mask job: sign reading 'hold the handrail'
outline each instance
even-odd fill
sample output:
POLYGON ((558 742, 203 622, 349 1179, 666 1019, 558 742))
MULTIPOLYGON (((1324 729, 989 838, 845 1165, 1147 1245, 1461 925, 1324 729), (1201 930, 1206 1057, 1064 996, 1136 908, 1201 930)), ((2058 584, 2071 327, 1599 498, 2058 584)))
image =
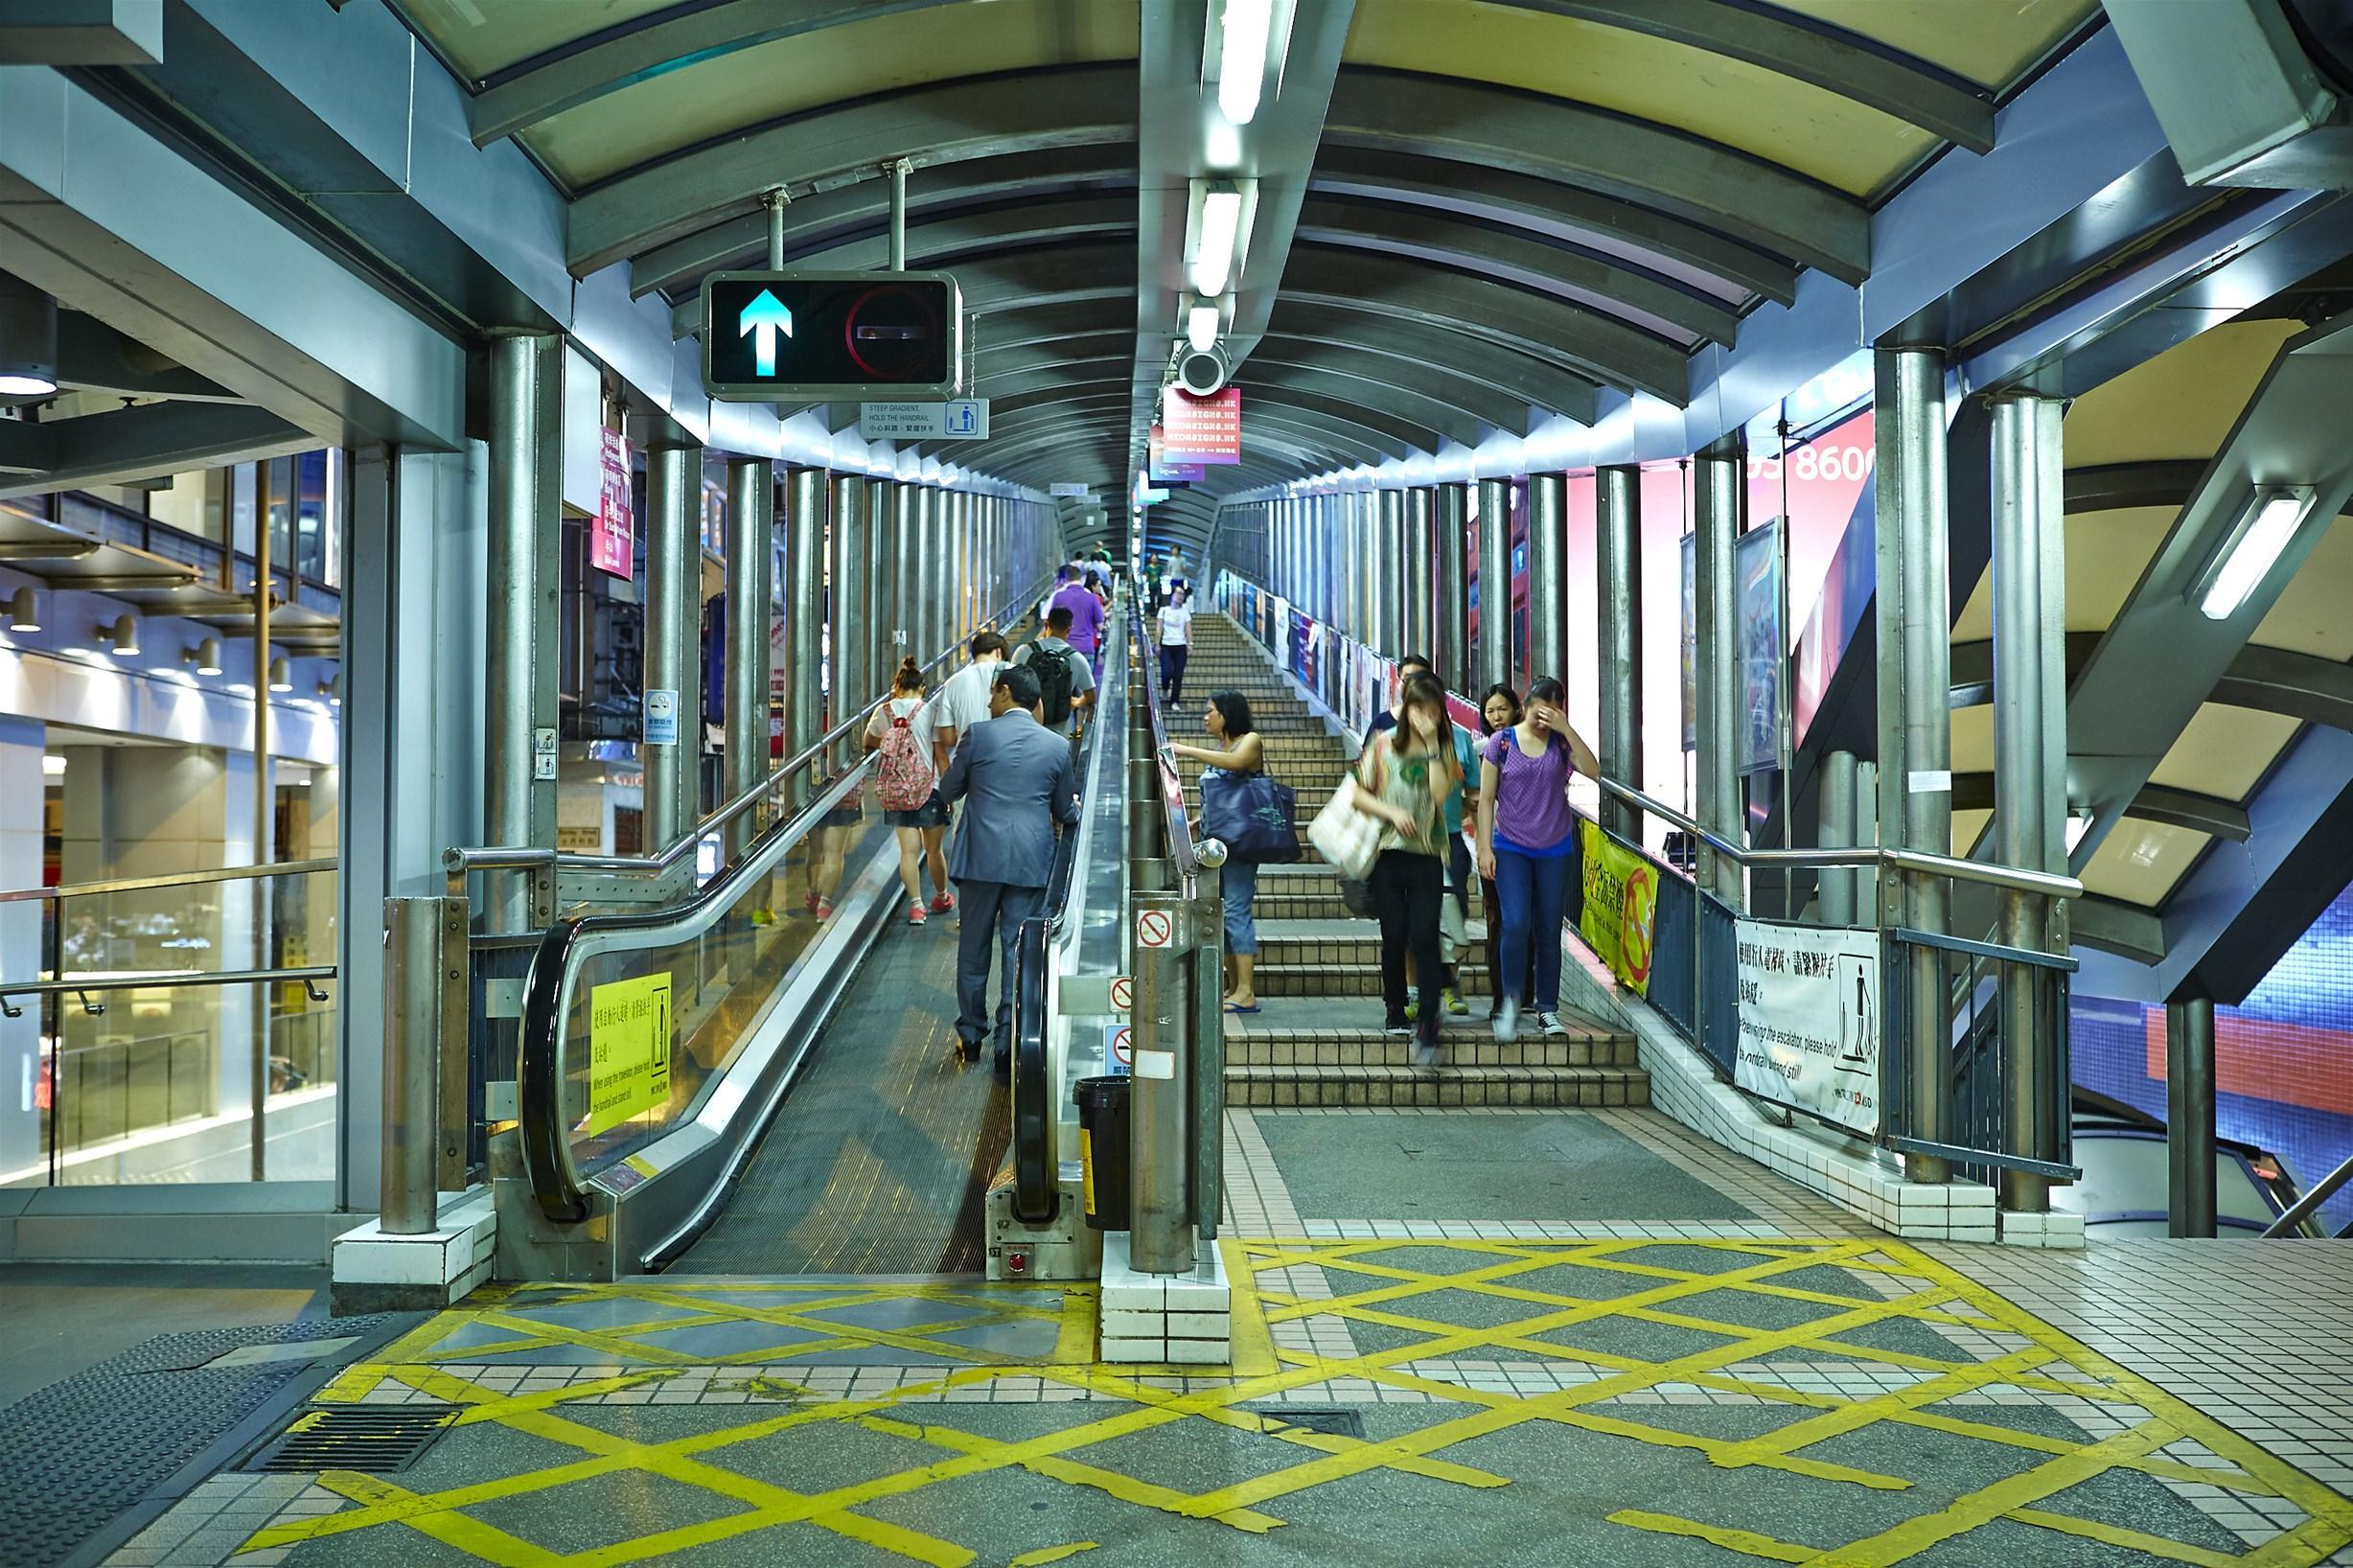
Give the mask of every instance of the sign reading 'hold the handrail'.
POLYGON ((670 1089, 672 1051, 672 974, 664 973, 597 985, 590 992, 591 1049, 588 1114, 583 1129, 589 1137, 599 1134, 666 1102, 670 1089))
POLYGON ((1880 934, 1876 931, 1801 926, 1740 918, 1736 923, 1739 1034, 1733 1075, 1738 1087, 1869 1137, 1880 1129, 1880 934))

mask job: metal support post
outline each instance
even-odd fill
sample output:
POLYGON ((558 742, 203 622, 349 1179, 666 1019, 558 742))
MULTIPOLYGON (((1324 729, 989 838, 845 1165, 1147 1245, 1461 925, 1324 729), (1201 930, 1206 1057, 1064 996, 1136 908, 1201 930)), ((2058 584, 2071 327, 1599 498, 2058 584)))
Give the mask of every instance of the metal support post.
POLYGON ((903 546, 913 569, 905 586, 905 606, 901 616, 910 639, 903 655, 913 656, 921 665, 937 650, 933 632, 936 603, 935 589, 938 551, 934 524, 935 493, 929 487, 917 484, 904 486, 905 507, 902 516, 909 539, 903 546))
MULTIPOLYGON (((1739 607, 1736 561, 1742 469, 1737 446, 1719 443, 1694 459, 1696 510, 1695 614, 1696 618, 1697 822, 1730 843, 1745 842, 1738 770, 1743 673, 1739 657, 1739 607)), ((1703 850, 1702 863, 1711 868, 1704 882, 1718 897, 1735 909, 1744 909, 1742 870, 1730 857, 1703 850)))
MULTIPOLYGON (((1597 473, 1596 565, 1599 630, 1600 762, 1605 776, 1628 787, 1642 788, 1642 571, 1639 471, 1631 466, 1606 466, 1597 473)), ((1642 842, 1642 814, 1612 796, 1603 802, 1603 823, 1629 842, 1642 842)))
POLYGON ((1213 864, 1204 855, 1197 876, 1192 910, 1194 942, 1187 950, 1188 1026, 1194 1047, 1190 1058, 1193 1141, 1190 1209, 1201 1241, 1213 1244, 1217 1235, 1223 1187, 1222 1137, 1201 1136, 1209 1129, 1223 1129, 1226 1104, 1223 1038, 1223 986, 1222 857, 1213 864))
MULTIPOLYGON (((251 863, 258 866, 271 862, 275 816, 270 749, 271 691, 272 530, 266 487, 267 464, 263 464, 264 483, 255 519, 253 607, 255 634, 253 703, 251 863)), ((266 1103, 269 1085, 269 1035, 270 987, 254 989, 250 1011, 249 1108, 249 1176, 256 1183, 266 1179, 266 1103)), ((271 968, 269 936, 273 902, 267 879, 257 879, 250 884, 254 969, 271 968)), ((62 921, 62 906, 52 914, 53 921, 62 921)), ((293 497, 288 497, 287 515, 291 519, 293 497)))
POLYGON ((648 453, 647 564, 643 688, 649 718, 657 703, 668 703, 675 720, 675 739, 643 745, 645 843, 651 852, 664 852, 697 825, 701 707, 699 669, 701 558, 698 517, 702 450, 695 447, 661 447, 648 453))
POLYGON ((1565 477, 1558 473, 1537 473, 1529 476, 1528 557, 1530 644, 1526 657, 1531 681, 1546 676, 1567 679, 1565 477))
MULTIPOLYGON (((1436 659, 1436 594, 1432 497, 1428 487, 1416 487, 1402 493, 1403 519, 1403 568, 1401 576, 1406 645, 1423 657, 1436 659)), ((1450 679, 1459 679, 1459 672, 1442 671, 1450 679)))
POLYGON ((1405 645, 1404 613, 1404 553, 1402 495, 1397 490, 1377 490, 1369 496, 1373 519, 1376 558, 1379 563, 1377 614, 1379 635, 1374 646, 1389 658, 1399 658, 1410 651, 1405 645))
POLYGON ((1468 487, 1456 482, 1434 486, 1432 496, 1434 548, 1437 553, 1434 656, 1438 660, 1441 673, 1450 685, 1476 697, 1468 632, 1469 549, 1468 487))
MULTIPOLYGON (((1950 833, 1949 542, 1944 356, 1933 349, 1902 348, 1876 352, 1876 427, 1879 839, 1883 843, 1948 854, 1950 833)), ((1950 1141, 1949 1005, 1941 955, 1925 947, 1914 950, 1906 981, 1911 1010, 1904 1026, 1912 1098, 1906 1112, 1911 1137, 1929 1141, 1950 1141)), ((1950 892, 1943 879, 1928 873, 1909 872, 1880 880, 1878 923, 1901 922, 1932 934, 1948 934, 1950 892)), ((1949 1163, 1936 1156, 1906 1155, 1906 1176, 1922 1183, 1949 1180, 1949 1163)))
POLYGON ((888 164, 889 185, 889 228, 888 250, 889 271, 903 271, 906 267, 906 237, 907 179, 911 167, 911 159, 900 158, 888 164))
MULTIPOLYGON (((513 847, 553 847, 558 784, 553 764, 559 701, 556 663, 561 527, 563 339, 550 334, 495 338, 490 349, 491 414, 485 671, 486 836, 491 843, 513 847)), ((521 933, 554 920, 552 885, 493 876, 489 892, 489 931, 521 933)), ((266 665, 255 670, 257 694, 266 694, 266 665)))
POLYGON ((868 700, 888 686, 901 657, 902 600, 905 581, 901 568, 899 515, 899 485, 893 480, 877 478, 866 486, 866 511, 868 516, 870 638, 869 667, 873 687, 868 700))
MULTIPOLYGON (((824 733, 821 635, 826 587, 824 580, 825 473, 818 469, 796 469, 789 473, 784 534, 786 670, 784 684, 783 748, 786 757, 801 755, 824 733)), ((796 804, 807 798, 805 780, 787 791, 787 800, 796 804)), ((767 633, 767 616, 762 614, 762 633, 767 633)))
MULTIPOLYGON (((832 477, 829 550, 831 585, 829 611, 832 711, 827 727, 847 718, 878 695, 871 665, 873 629, 879 617, 872 600, 872 542, 869 537, 866 480, 845 473, 832 477)), ((843 742, 840 756, 845 762, 858 756, 858 741, 852 736, 843 742)))
POLYGON ((2166 1005, 2166 1053, 2168 1104, 2169 1234, 2179 1237, 2213 1237, 2217 1234, 2215 1024, 2211 999, 2195 998, 2166 1005))
MULTIPOLYGON (((1857 761, 1851 751, 1834 750, 1823 757, 1818 789, 1817 845, 1829 849, 1854 846, 1857 781, 1857 761)), ((1819 917, 1822 924, 1834 927, 1852 926, 1857 922, 1858 873, 1841 869, 1824 869, 1817 873, 1819 917)))
MULTIPOLYGON (((441 1121, 441 1058, 449 977, 455 957, 445 951, 450 907, 463 908, 463 901, 439 898, 393 898, 384 901, 383 1034, 380 1228, 391 1235, 427 1234, 437 1225, 438 1149, 441 1121)), ((462 1020, 462 975, 457 996, 462 1020)))
MULTIPOLYGON (((754 787, 768 774, 770 756, 771 621, 774 484, 770 459, 730 458, 725 615, 725 679, 723 702, 726 794, 730 799, 754 787)), ((730 859, 742 854, 761 830, 755 813, 745 813, 727 827, 726 850, 730 859)))
POLYGON ((1194 1231, 1187 1200, 1191 1154, 1191 1117, 1187 1089, 1190 1072, 1185 953, 1190 938, 1191 906, 1184 897, 1156 892, 1132 899, 1135 924, 1134 1070, 1131 1093, 1131 1263, 1140 1273, 1173 1274, 1189 1271, 1194 1261, 1194 1231), (1144 935, 1147 925, 1165 929, 1162 941, 1152 946, 1144 935))
POLYGON ((1476 650, 1481 690, 1495 684, 1512 685, 1513 663, 1511 645, 1510 491, 1507 481, 1490 479, 1478 482, 1477 539, 1479 614, 1476 650))
MULTIPOLYGON (((1992 408, 1992 559, 1996 854, 2006 865, 2065 872, 2065 703, 2064 504, 2060 399, 2019 393, 1996 398, 1992 408)), ((2042 974, 2030 965, 2003 964, 1998 976, 2008 1153, 2046 1162, 2055 1158, 2059 1145, 2051 1117, 2067 1104, 2068 1085, 2051 1082, 2063 1059, 2051 1037, 2067 1020, 2048 1016, 2042 974)), ((2048 951, 2050 901, 2042 894, 2005 888, 1999 895, 2000 941, 2022 950, 2048 951)), ((2049 1179, 2036 1172, 2005 1169, 1999 1177, 2004 1206, 2020 1213, 2048 1211, 2049 1179)))

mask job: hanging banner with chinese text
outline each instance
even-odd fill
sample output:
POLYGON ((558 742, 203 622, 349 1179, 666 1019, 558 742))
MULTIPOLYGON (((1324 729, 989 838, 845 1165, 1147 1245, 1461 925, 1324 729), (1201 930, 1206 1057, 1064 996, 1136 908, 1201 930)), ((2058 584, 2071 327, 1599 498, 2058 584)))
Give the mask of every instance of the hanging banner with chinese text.
POLYGON ((601 471, 599 511, 589 525, 589 558, 591 566, 625 580, 634 576, 634 520, 630 467, 627 445, 617 430, 601 429, 601 471))
POLYGON ((1864 1135, 1875 1136, 1880 1129, 1880 937, 1878 932, 1737 919, 1736 928, 1740 1022, 1733 1075, 1737 1087, 1864 1135))
POLYGON ((672 973, 664 973, 597 985, 590 992, 591 1047, 588 1111, 584 1131, 593 1137, 664 1103, 669 1096, 672 1050, 672 973))

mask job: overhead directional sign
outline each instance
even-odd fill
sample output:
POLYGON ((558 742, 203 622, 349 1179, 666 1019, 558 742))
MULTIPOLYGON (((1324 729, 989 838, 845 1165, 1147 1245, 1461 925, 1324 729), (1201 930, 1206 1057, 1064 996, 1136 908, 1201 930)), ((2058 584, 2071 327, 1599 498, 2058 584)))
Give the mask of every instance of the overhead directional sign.
POLYGON ((1056 498, 1093 499, 1092 488, 1084 483, 1059 482, 1050 484, 1050 496, 1056 498))
POLYGON ((942 403, 867 401, 860 404, 859 431, 863 440, 985 440, 989 434, 989 402, 985 399, 957 399, 942 403))
POLYGON ((715 400, 737 402, 888 402, 897 404, 938 404, 961 391, 962 328, 960 294, 951 274, 934 272, 827 272, 782 270, 713 273, 703 287, 703 342, 704 388, 715 400))

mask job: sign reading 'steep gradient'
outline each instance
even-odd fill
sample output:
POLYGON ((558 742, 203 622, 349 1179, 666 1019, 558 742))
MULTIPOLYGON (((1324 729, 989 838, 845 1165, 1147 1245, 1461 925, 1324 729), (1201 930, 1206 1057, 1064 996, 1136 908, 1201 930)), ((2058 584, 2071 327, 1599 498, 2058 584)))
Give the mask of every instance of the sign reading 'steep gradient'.
POLYGON ((703 287, 703 355, 705 390, 716 400, 741 402, 945 401, 961 391, 961 306, 954 277, 934 272, 842 273, 787 271, 714 272, 703 287))
POLYGON ((1171 385, 1164 390, 1162 426, 1164 437, 1163 462, 1172 464, 1237 464, 1240 460, 1241 414, 1240 390, 1232 386, 1206 397, 1196 397, 1171 385))

